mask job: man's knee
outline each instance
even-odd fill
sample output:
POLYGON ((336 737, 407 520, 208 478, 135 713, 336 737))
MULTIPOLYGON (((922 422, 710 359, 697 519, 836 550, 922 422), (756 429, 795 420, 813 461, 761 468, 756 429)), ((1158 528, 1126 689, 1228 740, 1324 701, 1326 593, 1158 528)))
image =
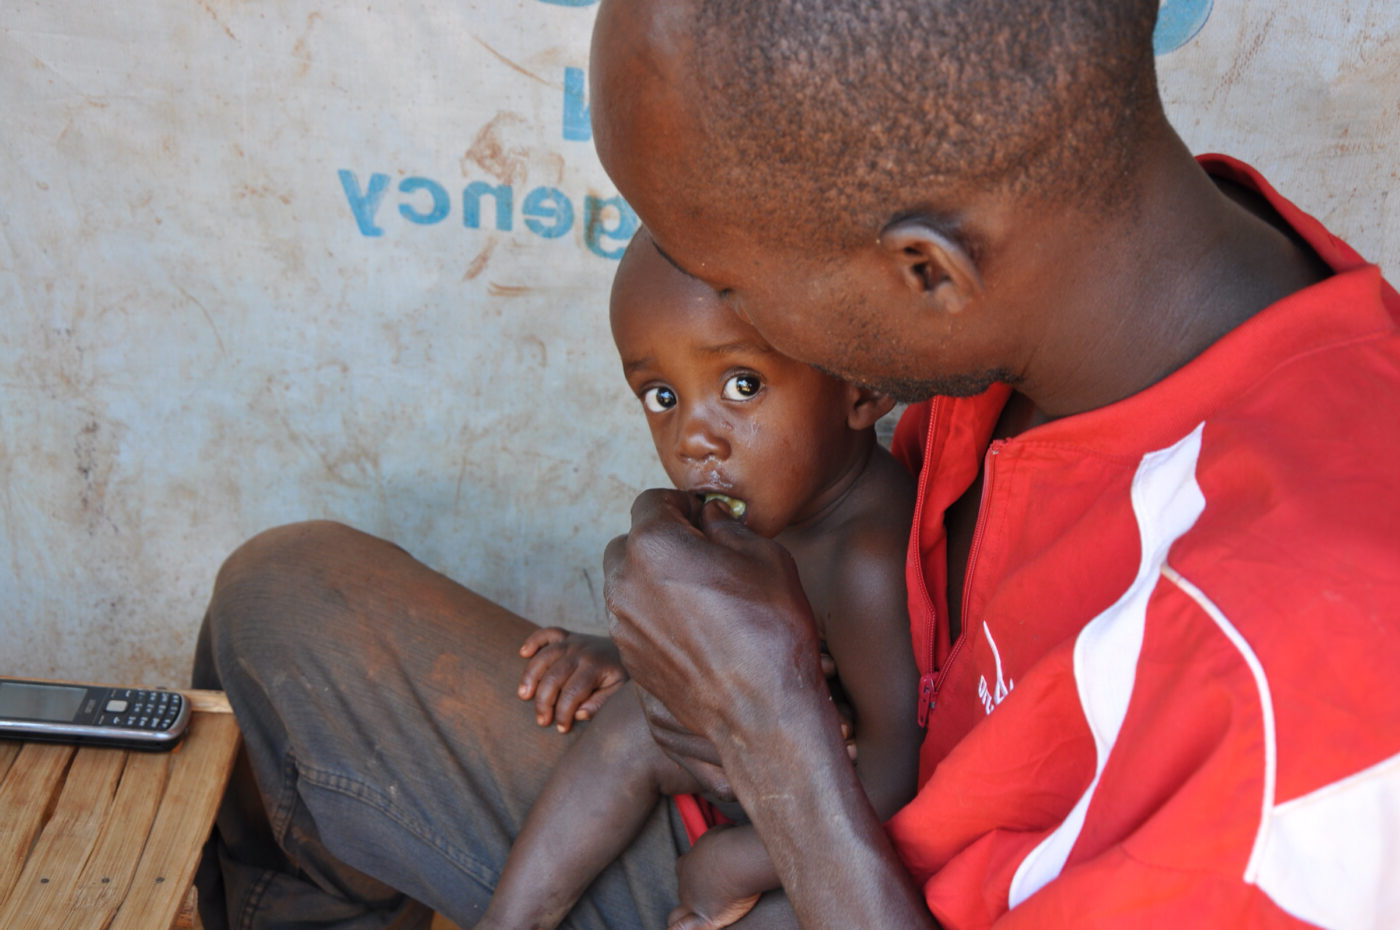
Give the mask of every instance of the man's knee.
POLYGON ((287 524, 263 531, 243 544, 228 557, 219 571, 215 584, 215 596, 230 588, 241 589, 250 584, 257 585, 276 584, 299 576, 318 565, 331 563, 373 547, 398 548, 338 522, 321 520, 287 524))
POLYGON ((294 654, 343 624, 347 617, 347 596, 341 579, 353 574, 353 564, 374 561, 373 550, 400 552, 395 546, 330 520, 283 525, 263 532, 244 543, 226 559, 216 578, 206 620, 206 634, 217 659, 231 652, 245 659, 256 654, 260 660, 294 659, 294 654))

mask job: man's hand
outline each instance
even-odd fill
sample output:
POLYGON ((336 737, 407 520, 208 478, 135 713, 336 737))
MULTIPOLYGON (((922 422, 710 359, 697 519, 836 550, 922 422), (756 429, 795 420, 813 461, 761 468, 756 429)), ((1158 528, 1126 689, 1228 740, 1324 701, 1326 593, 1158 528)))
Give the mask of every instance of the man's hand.
POLYGON ((605 595, 611 615, 611 634, 634 681, 669 709, 668 718, 689 740, 676 743, 655 713, 648 717, 655 738, 672 757, 690 754, 686 766, 693 774, 716 758, 760 835, 801 926, 932 928, 934 924, 923 896, 899 861, 857 777, 823 673, 815 624, 791 557, 780 545, 749 531, 716 501, 699 508, 697 500, 680 492, 652 490, 641 495, 633 505, 631 533, 610 543, 605 559, 605 595), (710 747, 695 749, 697 735, 710 747))
POLYGON ((560 733, 569 732, 575 720, 586 720, 594 716, 604 703, 627 679, 617 649, 607 637, 576 633, 550 626, 532 633, 519 650, 521 656, 529 659, 517 692, 522 700, 534 699, 537 723, 541 726, 555 725, 560 733))
POLYGON ((747 725, 772 725, 790 703, 829 699, 821 668, 816 629, 792 559, 782 546, 749 530, 718 501, 701 506, 693 496, 674 491, 654 490, 641 494, 633 505, 631 533, 610 543, 605 559, 605 595, 611 615, 611 632, 624 664, 642 688, 671 711, 662 718, 654 700, 645 702, 657 742, 705 782, 706 778, 681 757, 709 765, 719 760, 716 753, 701 749, 697 736, 723 754, 743 740, 747 725))

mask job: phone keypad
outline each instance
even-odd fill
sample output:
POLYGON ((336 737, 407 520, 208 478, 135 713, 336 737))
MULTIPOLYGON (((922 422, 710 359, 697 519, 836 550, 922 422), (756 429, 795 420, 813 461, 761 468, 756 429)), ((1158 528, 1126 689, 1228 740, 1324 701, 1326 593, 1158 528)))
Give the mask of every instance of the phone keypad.
POLYGON ((135 689, 122 689, 113 693, 97 722, 101 726, 141 729, 156 731, 168 730, 175 722, 183 705, 184 697, 177 692, 135 689))

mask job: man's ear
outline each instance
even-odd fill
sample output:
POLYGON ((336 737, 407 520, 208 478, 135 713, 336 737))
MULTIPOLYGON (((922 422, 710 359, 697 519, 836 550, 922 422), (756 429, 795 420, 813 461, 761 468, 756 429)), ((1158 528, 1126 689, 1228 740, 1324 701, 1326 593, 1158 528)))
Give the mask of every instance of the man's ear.
POLYGON ((924 218, 913 217, 891 223, 880 234, 879 243, 896 262, 909 288, 920 294, 937 310, 948 313, 959 312, 984 290, 974 258, 961 242, 939 230, 936 225, 924 218))
POLYGON ((896 403, 894 399, 880 392, 847 383, 848 427, 854 431, 860 431, 871 427, 881 418, 892 410, 896 403))

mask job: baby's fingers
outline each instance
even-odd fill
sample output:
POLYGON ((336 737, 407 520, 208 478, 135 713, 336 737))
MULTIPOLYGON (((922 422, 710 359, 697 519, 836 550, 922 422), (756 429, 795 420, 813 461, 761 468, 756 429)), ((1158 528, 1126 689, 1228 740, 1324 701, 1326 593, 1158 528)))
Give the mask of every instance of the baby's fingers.
POLYGON ((554 648, 546 647, 540 652, 531 657, 527 663, 517 690, 518 696, 524 700, 529 700, 536 695, 536 690, 541 680, 556 663, 560 656, 560 651, 554 648))
POLYGON ((585 700, 592 695, 599 684, 597 677, 589 673, 586 666, 575 665, 568 677, 559 688, 554 707, 554 721, 557 730, 562 733, 569 732, 575 719, 585 719, 577 715, 585 700))
POLYGON ((518 651, 521 656, 530 660, 527 664, 517 691, 519 697, 524 700, 528 700, 535 695, 536 688, 542 676, 556 663, 563 653, 562 649, 556 647, 567 639, 569 635, 568 631, 558 627, 548 627, 539 629, 529 635, 518 651))
POLYGON ((529 658, 535 655, 542 647, 561 642, 568 636, 568 632, 558 627, 549 627, 539 629, 530 634, 520 648, 518 653, 525 658, 529 658))
POLYGON ((591 693, 578 707, 574 714, 574 718, 580 720, 590 720, 596 715, 608 698, 623 686, 624 680, 620 679, 616 682, 599 688, 591 693))
POLYGON ((668 917, 667 930, 700 930, 706 926, 707 922, 683 905, 674 909, 668 917))
MULTIPOLYGON (((539 726, 557 725, 572 722, 574 707, 582 697, 574 699, 573 705, 566 708, 560 704, 566 686, 575 674, 577 666, 576 661, 561 655, 556 657, 564 661, 555 661, 539 675, 535 693, 536 721, 539 726)), ((568 726, 563 726, 560 732, 567 732, 568 726)))

